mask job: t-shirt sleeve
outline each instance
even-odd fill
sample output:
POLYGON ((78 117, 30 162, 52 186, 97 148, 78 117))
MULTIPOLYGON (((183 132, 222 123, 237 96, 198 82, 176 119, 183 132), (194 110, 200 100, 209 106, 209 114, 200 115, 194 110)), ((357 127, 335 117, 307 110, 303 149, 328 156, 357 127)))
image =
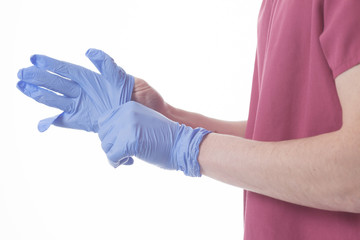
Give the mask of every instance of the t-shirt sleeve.
POLYGON ((335 78, 342 73, 360 63, 360 0, 324 0, 323 18, 324 24, 323 32, 320 37, 320 41, 324 54, 333 73, 333 77, 335 78))

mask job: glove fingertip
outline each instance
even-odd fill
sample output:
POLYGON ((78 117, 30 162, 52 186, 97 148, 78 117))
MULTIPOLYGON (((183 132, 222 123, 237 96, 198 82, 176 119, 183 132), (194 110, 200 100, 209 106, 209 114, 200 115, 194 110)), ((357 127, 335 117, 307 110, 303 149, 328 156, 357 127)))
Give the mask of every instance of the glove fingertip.
POLYGON ((61 113, 60 115, 56 115, 56 116, 44 119, 40 121, 39 120, 38 127, 39 132, 45 132, 53 123, 54 125, 55 120, 62 116, 61 113))
POLYGON ((39 55, 35 54, 36 55, 32 55, 30 58, 31 63, 35 66, 41 69, 45 68, 46 67, 46 63, 44 57, 44 56, 39 55))
POLYGON ((90 48, 86 51, 85 55, 90 58, 95 56, 100 52, 102 51, 94 48, 90 48))
POLYGON ((29 84, 24 81, 19 81, 16 86, 18 89, 19 90, 24 94, 29 97, 34 98, 33 96, 34 92, 36 92, 38 88, 37 86, 30 84, 29 84))
POLYGON ((20 69, 17 74, 18 79, 22 80, 23 78, 23 69, 20 69))
POLYGON ((31 63, 34 65, 36 65, 36 63, 37 55, 32 55, 30 58, 31 63))
POLYGON ((24 92, 26 85, 26 83, 22 81, 19 81, 16 86, 21 92, 24 92))
POLYGON ((44 132, 49 128, 51 124, 49 124, 45 122, 43 120, 39 122, 38 125, 38 131, 40 132, 44 132))
POLYGON ((130 158, 127 158, 125 162, 124 161, 123 165, 131 165, 135 162, 134 161, 132 157, 128 157, 130 158))
POLYGON ((89 48, 86 52, 85 55, 87 56, 91 55, 91 53, 94 49, 93 48, 89 48))
POLYGON ((121 165, 131 165, 135 162, 134 161, 132 157, 128 157, 117 161, 112 161, 110 158, 109 161, 110 165, 114 167, 115 168, 119 167, 121 165))

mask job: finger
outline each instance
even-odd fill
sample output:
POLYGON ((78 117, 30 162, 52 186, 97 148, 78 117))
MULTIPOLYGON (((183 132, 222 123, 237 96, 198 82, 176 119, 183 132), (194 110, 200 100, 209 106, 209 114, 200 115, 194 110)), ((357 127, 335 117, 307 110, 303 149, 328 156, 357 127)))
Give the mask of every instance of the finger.
POLYGON ((128 75, 122 68, 118 66, 110 56, 101 50, 93 49, 89 49, 86 53, 86 55, 89 59, 96 67, 102 75, 108 81, 117 88, 126 89, 124 90, 131 91, 130 96, 131 94, 134 80, 132 76, 128 75))
MULTIPOLYGON (((132 156, 132 154, 130 154, 126 151, 126 147, 124 145, 123 147, 121 143, 115 143, 116 147, 113 146, 115 145, 110 144, 105 147, 109 147, 108 148, 106 153, 108 160, 114 163, 119 163, 121 160, 126 159, 132 156)), ((126 144, 125 142, 122 143, 126 144)), ((117 140, 119 140, 118 138, 117 140)))
POLYGON ((124 165, 132 165, 134 162, 133 158, 130 157, 126 159, 127 160, 122 163, 124 165))
POLYGON ((40 132, 44 132, 45 131, 52 125, 60 127, 67 128, 80 129, 88 131, 88 130, 84 128, 80 125, 75 122, 74 122, 72 113, 62 112, 62 113, 53 117, 47 118, 40 121, 39 121, 38 125, 38 129, 40 132))
MULTIPOLYGON (((126 151, 126 147, 122 145, 126 144, 126 142, 120 140, 115 134, 111 134, 111 132, 108 133, 110 134, 105 134, 101 145, 103 150, 106 154, 111 165, 115 167, 116 167, 123 164, 126 165, 130 165, 133 163, 133 159, 131 158, 132 154, 130 154, 126 151)), ((111 129, 108 129, 104 131, 108 131, 111 129)))
POLYGON ((17 88, 26 95, 41 103, 51 107, 54 107, 62 110, 66 112, 70 112, 73 108, 74 104, 74 99, 63 96, 60 96, 48 90, 39 87, 35 85, 30 84, 23 81, 19 81, 17 85, 17 88))
POLYGON ((114 62, 113 58, 112 58, 104 52, 100 50, 94 49, 89 49, 86 53, 86 55, 89 59, 96 67, 102 75, 115 89, 119 89, 121 94, 120 95, 119 103, 122 104, 127 102, 131 100, 131 97, 134 85, 134 77, 130 75, 126 74, 126 72, 114 62))
POLYGON ((134 161, 131 157, 127 157, 125 158, 115 162, 109 160, 110 165, 111 165, 115 168, 116 168, 121 165, 132 165, 134 161))
POLYGON ((81 85, 85 82, 90 81, 89 77, 93 75, 96 75, 96 73, 91 71, 91 70, 85 68, 74 64, 63 61, 58 60, 48 57, 44 55, 33 55, 30 59, 33 64, 37 67, 43 70, 47 70, 51 72, 55 73, 72 80, 75 81, 81 85))
POLYGON ((69 97, 75 97, 79 96, 81 90, 78 84, 73 81, 65 79, 56 75, 50 73, 44 70, 38 68, 34 66, 28 68, 20 69, 18 73, 18 78, 23 81, 34 85, 41 86, 54 91, 65 95, 69 97))
POLYGON ((40 121, 39 120, 38 127, 39 132, 45 132, 53 123, 54 125, 54 123, 62 114, 58 115, 56 115, 56 116, 44 119, 40 121))
POLYGON ((119 68, 112 58, 107 54, 101 50, 90 48, 86 53, 86 55, 99 71, 101 74, 107 77, 116 75, 118 73, 119 69, 119 68))

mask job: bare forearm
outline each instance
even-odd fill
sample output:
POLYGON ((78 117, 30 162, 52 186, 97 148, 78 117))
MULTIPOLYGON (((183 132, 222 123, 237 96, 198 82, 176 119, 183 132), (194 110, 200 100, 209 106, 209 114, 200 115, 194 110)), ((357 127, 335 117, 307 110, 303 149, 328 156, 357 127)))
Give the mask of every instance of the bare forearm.
POLYGON ((168 118, 174 121, 190 126, 194 128, 198 127, 202 127, 209 130, 213 132, 243 137, 245 136, 246 122, 238 122, 224 121, 206 117, 200 114, 186 111, 176 108, 166 103, 159 93, 154 89, 145 81, 139 78, 135 78, 135 83, 132 96, 132 100, 140 103, 154 110, 159 112, 164 115, 168 118))
POLYGON ((342 109, 342 128, 337 131, 312 137, 294 140, 278 142, 261 142, 248 140, 241 138, 217 134, 209 134, 203 141, 200 148, 199 161, 203 174, 221 181, 241 187, 265 195, 299 205, 328 210, 360 213, 360 130, 359 126, 360 118, 360 109, 359 105, 360 99, 360 64, 338 76, 335 80, 338 94, 342 109))
POLYGON ((167 103, 166 110, 164 114, 167 117, 172 120, 186 125, 194 128, 201 127, 216 133, 231 135, 241 137, 245 137, 246 121, 226 121, 210 118, 197 113, 190 112, 175 108, 168 104, 167 103))
POLYGON ((356 201, 360 198, 360 170, 358 146, 344 139, 355 136, 355 133, 344 133, 344 130, 309 138, 279 142, 258 142, 235 137, 218 134, 209 134, 201 144, 199 158, 202 174, 221 181, 247 189, 251 191, 296 204, 316 208, 336 211, 359 212, 359 205, 356 201))

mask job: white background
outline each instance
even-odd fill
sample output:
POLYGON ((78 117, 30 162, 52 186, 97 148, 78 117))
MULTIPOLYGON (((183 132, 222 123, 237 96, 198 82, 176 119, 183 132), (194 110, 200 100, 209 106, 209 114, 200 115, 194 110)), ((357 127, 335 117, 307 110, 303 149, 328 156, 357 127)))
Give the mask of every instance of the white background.
POLYGON ((37 53, 78 64, 95 70, 84 54, 89 47, 105 50, 129 73, 146 80, 173 106, 224 120, 243 120, 247 119, 256 46, 256 26, 261 0, 184 0, 180 1, 162 0, 107 0, 97 1, 73 0, 51 1, 47 0, 0 2, 1 26, 1 73, 1 93, 0 218, 0 239, 198 239, 243 239, 243 190, 205 177, 199 178, 186 177, 180 172, 162 170, 136 159, 135 164, 114 169, 108 163, 96 134, 54 127, 43 133, 37 132, 37 121, 59 113, 24 96, 15 88, 18 69, 30 66, 30 55, 37 53))

